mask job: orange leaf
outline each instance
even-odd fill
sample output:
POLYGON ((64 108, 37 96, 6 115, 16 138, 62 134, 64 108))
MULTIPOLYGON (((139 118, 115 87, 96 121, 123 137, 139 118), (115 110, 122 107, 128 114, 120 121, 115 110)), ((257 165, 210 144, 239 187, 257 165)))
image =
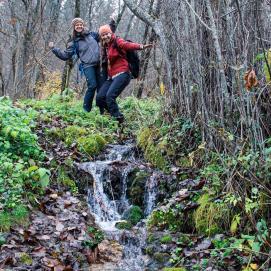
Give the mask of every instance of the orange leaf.
POLYGON ((252 87, 256 87, 258 84, 258 82, 254 69, 252 68, 247 71, 246 72, 244 76, 245 84, 245 86, 247 90, 251 90, 252 87))

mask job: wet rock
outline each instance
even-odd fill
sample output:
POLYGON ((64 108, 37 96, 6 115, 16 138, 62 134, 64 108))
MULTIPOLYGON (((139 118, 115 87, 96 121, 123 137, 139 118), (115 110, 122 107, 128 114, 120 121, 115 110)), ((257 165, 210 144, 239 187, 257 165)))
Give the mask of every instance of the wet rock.
POLYGON ((151 175, 147 172, 136 168, 129 174, 128 178, 127 187, 127 197, 131 203, 131 204, 141 206, 139 207, 143 208, 144 202, 145 186, 147 178, 151 175))
POLYGON ((104 263, 109 262, 115 262, 115 263, 119 262, 122 257, 123 253, 122 247, 119 243, 114 241, 104 240, 98 245, 99 253, 99 260, 104 263))
POLYGON ((166 253, 164 253, 156 252, 156 254, 155 252, 153 256, 154 260, 155 260, 159 263, 166 263, 170 258, 170 254, 166 253))

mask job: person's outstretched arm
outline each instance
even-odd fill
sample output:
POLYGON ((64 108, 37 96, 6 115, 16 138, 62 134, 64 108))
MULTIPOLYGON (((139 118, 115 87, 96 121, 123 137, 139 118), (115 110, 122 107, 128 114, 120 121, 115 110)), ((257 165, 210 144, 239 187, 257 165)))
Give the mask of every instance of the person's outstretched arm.
POLYGON ((153 47, 153 44, 145 44, 145 45, 137 43, 125 41, 124 39, 120 38, 119 39, 118 37, 117 42, 118 47, 126 51, 133 50, 142 50, 153 47))
POLYGON ((50 41, 49 46, 54 54, 60 59, 65 61, 72 58, 72 57, 75 53, 74 43, 72 42, 69 43, 67 48, 64 51, 59 48, 54 47, 54 43, 50 41))

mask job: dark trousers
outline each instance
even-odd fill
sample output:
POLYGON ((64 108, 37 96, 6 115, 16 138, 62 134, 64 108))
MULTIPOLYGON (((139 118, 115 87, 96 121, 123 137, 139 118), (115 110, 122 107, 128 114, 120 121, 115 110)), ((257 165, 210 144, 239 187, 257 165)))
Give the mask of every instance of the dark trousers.
POLYGON ((91 67, 84 68, 84 72, 87 82, 87 90, 84 97, 83 107, 85 111, 90 112, 92 108, 92 105, 93 99, 95 95, 95 90, 100 88, 106 80, 107 76, 106 68, 103 67, 102 71, 101 72, 100 66, 89 66, 91 67))
POLYGON ((131 78, 130 74, 126 72, 126 73, 121 74, 116 77, 113 79, 106 80, 99 90, 99 91, 96 97, 96 104, 100 109, 101 114, 103 114, 105 109, 107 109, 111 115, 112 116, 118 118, 122 118, 123 116, 119 110, 119 108, 116 102, 116 99, 130 82, 131 78))

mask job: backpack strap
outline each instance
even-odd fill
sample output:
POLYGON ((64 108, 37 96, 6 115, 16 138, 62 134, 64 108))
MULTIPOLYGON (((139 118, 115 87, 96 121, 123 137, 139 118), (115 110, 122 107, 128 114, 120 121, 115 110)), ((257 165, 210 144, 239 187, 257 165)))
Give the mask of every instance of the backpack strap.
POLYGON ((116 48, 120 55, 123 55, 121 56, 126 57, 126 52, 121 49, 118 44, 117 39, 119 39, 119 38, 117 35, 114 41, 113 46, 115 48, 116 48))
POLYGON ((73 42, 74 46, 74 55, 75 53, 78 57, 79 59, 79 45, 78 40, 74 40, 73 42))

